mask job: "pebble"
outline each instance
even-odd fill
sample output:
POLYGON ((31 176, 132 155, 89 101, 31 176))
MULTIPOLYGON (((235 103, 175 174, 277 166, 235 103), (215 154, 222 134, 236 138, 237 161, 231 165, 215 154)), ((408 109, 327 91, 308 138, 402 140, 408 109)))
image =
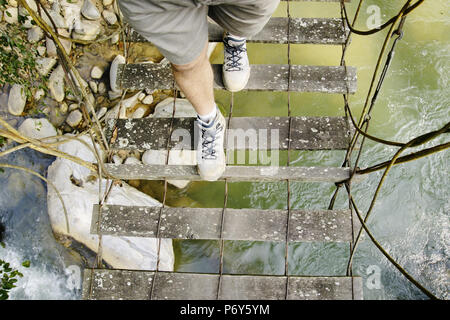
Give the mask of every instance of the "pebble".
POLYGON ((16 8, 8 7, 4 12, 4 19, 7 23, 12 24, 17 24, 18 22, 18 12, 16 8))
POLYGON ((81 122, 83 117, 81 112, 78 110, 73 110, 69 115, 66 120, 66 123, 73 128, 77 127, 81 122))
POLYGON ((36 68, 39 74, 43 76, 47 76, 50 71, 55 65, 57 61, 56 59, 52 58, 47 58, 43 57, 41 58, 37 58, 36 61, 36 68))
POLYGON ((100 33, 101 29, 101 25, 96 21, 85 20, 81 20, 80 23, 75 24, 74 32, 73 32, 72 36, 74 39, 83 40, 95 40, 98 34, 100 33))
POLYGON ((90 20, 96 20, 100 18, 100 13, 96 6, 90 1, 92 0, 84 0, 83 4, 81 8, 81 14, 86 18, 90 20))
POLYGON ((69 105, 69 109, 67 110, 72 111, 73 111, 79 108, 79 105, 75 103, 69 105))
POLYGON ((89 86, 94 94, 98 92, 98 86, 96 82, 94 81, 89 81, 89 86))
POLYGON ((66 114, 68 111, 68 106, 66 102, 62 102, 60 105, 59 109, 61 113, 66 114))
POLYGON ((98 119, 102 118, 106 113, 108 109, 106 107, 102 107, 97 113, 97 115, 96 113, 98 119))
POLYGON ((100 82, 98 85, 98 93, 103 95, 104 94, 106 93, 106 86, 104 82, 100 82))
POLYGON ((148 107, 144 106, 140 106, 134 111, 131 117, 131 118, 136 119, 143 118, 148 109, 148 107))
POLYGON ((111 5, 112 4, 114 0, 103 0, 103 6, 106 6, 104 7, 111 5))
POLYGON ((104 19, 108 24, 113 25, 117 23, 117 17, 115 13, 111 11, 107 10, 104 10, 102 13, 102 15, 104 19))
POLYGON ((39 101, 44 95, 45 97, 45 91, 43 89, 40 89, 36 90, 36 91, 34 95, 34 99, 37 101, 39 101))
POLYGON ((154 99, 152 95, 147 95, 142 101, 143 104, 149 105, 153 103, 154 99))
POLYGON ((98 66, 94 66, 91 71, 91 77, 94 79, 100 79, 103 75, 104 71, 99 67, 98 66))
POLYGON ((123 159, 119 156, 117 155, 113 155, 112 159, 114 164, 115 164, 119 165, 123 163, 123 159))
POLYGON ((50 91, 51 95, 57 102, 61 102, 63 101, 65 96, 64 87, 64 71, 61 65, 57 65, 59 66, 51 73, 48 84, 48 87, 50 91))
POLYGON ((127 158, 124 163, 127 164, 141 164, 141 161, 135 157, 131 156, 127 158))
POLYGON ((16 116, 20 116, 22 114, 26 104, 26 98, 25 91, 23 86, 18 84, 14 84, 11 89, 9 94, 8 103, 8 109, 9 113, 16 116))

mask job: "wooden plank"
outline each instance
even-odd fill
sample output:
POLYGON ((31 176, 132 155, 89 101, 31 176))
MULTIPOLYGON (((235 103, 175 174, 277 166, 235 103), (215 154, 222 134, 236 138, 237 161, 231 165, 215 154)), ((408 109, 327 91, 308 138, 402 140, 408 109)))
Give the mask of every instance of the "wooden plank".
MULTIPOLYGON (((354 67, 330 66, 309 66, 291 65, 291 77, 290 90, 300 92, 345 93, 356 93, 356 70, 354 67)), ((143 63, 141 64, 129 64, 119 66, 118 72, 117 85, 124 89, 138 90, 149 89, 172 89, 173 77, 170 66, 166 64, 155 64, 143 63)), ((249 80, 244 90, 267 91, 287 91, 288 87, 289 71, 289 65, 261 65, 251 65, 251 72, 249 80)), ((214 88, 219 89, 225 89, 222 80, 222 64, 212 64, 214 75, 214 88)))
POLYGON ((137 272, 136 271, 118 270, 97 269, 92 273, 92 269, 85 269, 84 272, 82 293, 83 299, 104 300, 149 300, 154 273, 154 272, 141 271, 137 272), (92 280, 92 274, 94 278, 92 280))
POLYGON ((286 277, 268 276, 249 276, 245 275, 241 276, 229 275, 223 275, 219 295, 220 300, 285 300, 286 283, 287 279, 286 277))
POLYGON ((197 274, 169 273, 159 272, 156 277, 152 296, 154 300, 216 300, 217 292, 219 277, 219 275, 203 274, 197 274))
MULTIPOLYGON (((169 148, 196 150, 195 135, 196 118, 173 118, 173 130, 169 139, 169 131, 171 118, 143 118, 141 119, 120 119, 108 121, 108 127, 117 128, 115 141, 110 146, 114 149, 137 150, 141 151, 165 149, 169 141, 169 148)), ((227 132, 227 150, 287 150, 289 133, 289 117, 232 117, 227 132)), ((351 132, 348 121, 343 117, 292 117, 290 150, 347 150, 351 137, 351 132)), ((112 130, 106 130, 108 134, 107 139, 110 140, 112 130)))
MULTIPOLYGON (((344 44, 348 35, 349 29, 344 27, 342 19, 338 18, 291 18, 290 27, 290 43, 295 44, 344 44)), ((271 43, 284 44, 288 43, 287 28, 288 30, 288 18, 282 17, 272 17, 269 21, 259 33, 252 37, 247 39, 247 42, 264 43, 271 43)), ((224 31, 218 24, 209 22, 208 26, 210 42, 222 42, 224 31)), ((146 38, 137 33, 136 31, 132 30, 128 39, 131 42, 147 42, 146 38)))
MULTIPOLYGON (((223 208, 169 208, 151 207, 108 205, 101 208, 102 222, 97 230, 98 216, 98 206, 94 204, 91 234, 101 234, 105 235, 155 237, 157 236, 158 220, 159 213, 161 212, 160 238, 179 239, 194 239, 215 240, 220 239, 221 223, 223 208)), ((262 241, 286 241, 287 210, 239 209, 226 208, 224 212, 224 225, 222 237, 225 240, 262 241)), ((291 210, 290 229, 288 241, 293 242, 348 242, 352 240, 351 216, 349 210, 291 210)))
POLYGON ((94 279, 91 293, 90 287, 92 271, 87 269, 84 273, 83 290, 83 299, 104 300, 116 300, 120 299, 135 300, 150 299, 151 296, 154 300, 216 300, 219 286, 218 282, 221 277, 221 283, 218 298, 224 300, 285 300, 286 284, 288 280, 287 291, 287 299, 292 300, 332 300, 352 299, 353 294, 360 300, 362 296, 355 295, 356 290, 362 293, 362 282, 360 277, 331 277, 271 276, 229 275, 187 273, 159 272, 155 275, 153 272, 120 270, 94 269, 94 279), (151 293, 151 281, 156 281, 151 293), (359 287, 352 290, 352 283, 359 287))
POLYGON ((352 300, 352 292, 353 290, 351 277, 290 277, 288 287, 288 300, 352 300))
MULTIPOLYGON (((289 117, 232 117, 227 135, 229 150, 254 150, 258 149, 265 150, 287 150, 288 142, 289 117)), ((291 134, 291 150, 343 150, 348 148, 351 136, 348 121, 343 117, 292 117, 291 134)), ((117 127, 117 138, 111 147, 115 149, 125 149, 129 150, 136 149, 142 151, 151 149, 157 150, 166 148, 171 118, 144 118, 142 119, 125 119, 111 120, 108 125, 117 127)), ((175 118, 173 125, 174 130, 170 138, 169 147, 173 148, 195 150, 194 135, 195 118, 175 118)))
MULTIPOLYGON (((224 173, 218 180, 239 181, 281 181, 285 180, 309 182, 340 182, 350 178, 350 169, 338 167, 301 167, 293 166, 289 167, 267 166, 227 166, 224 173)), ((181 180, 200 181, 202 180, 197 171, 197 166, 193 165, 155 165, 133 164, 105 164, 104 166, 108 174, 117 179, 128 180, 162 180, 166 179, 173 180, 181 180)), ((355 176, 353 182, 357 182, 360 176, 355 176)))

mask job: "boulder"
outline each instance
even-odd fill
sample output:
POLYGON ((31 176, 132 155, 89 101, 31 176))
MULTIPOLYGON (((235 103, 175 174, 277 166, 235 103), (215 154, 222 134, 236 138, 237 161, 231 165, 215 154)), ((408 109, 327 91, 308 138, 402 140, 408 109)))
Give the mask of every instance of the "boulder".
MULTIPOLYGON (((48 212, 54 233, 70 237, 86 246, 96 253, 98 249, 98 236, 90 233, 93 205, 99 202, 99 182, 103 191, 108 187, 105 180, 89 179, 91 173, 88 169, 69 160, 58 158, 48 169, 48 180, 53 183, 60 193, 67 208, 69 231, 66 227, 66 218, 60 201, 54 189, 49 186, 47 195, 48 203, 48 212), (78 181, 76 185, 72 182, 74 177, 78 181)), ((115 269, 142 270, 155 270, 157 262, 158 242, 156 238, 115 236, 103 235, 102 240, 102 258, 115 269)), ((125 183, 113 185, 106 203, 111 205, 162 206, 159 202, 125 183)), ((84 145, 78 141, 70 140, 57 148, 71 155, 77 156, 86 161, 93 162, 97 161, 91 151, 84 145)), ((162 240, 160 254, 160 270, 173 271, 174 257, 171 240, 162 240)), ((81 139, 92 146, 89 136, 82 136, 81 139)))
MULTIPOLYGON (((39 139, 56 136, 57 135, 57 131, 53 125, 45 118, 28 118, 19 126, 18 131, 25 136, 30 138, 39 139)), ((52 142, 51 140, 47 140, 44 142, 52 142)))

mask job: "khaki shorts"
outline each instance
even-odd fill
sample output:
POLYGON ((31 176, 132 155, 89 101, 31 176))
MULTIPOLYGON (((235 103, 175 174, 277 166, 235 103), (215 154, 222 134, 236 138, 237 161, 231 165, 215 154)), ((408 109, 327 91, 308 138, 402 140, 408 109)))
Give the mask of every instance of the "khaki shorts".
POLYGON ((209 16, 225 30, 237 36, 248 37, 255 35, 264 27, 279 4, 279 0, 117 0, 125 19, 134 29, 149 41, 153 43, 170 62, 181 65, 189 63, 198 58, 208 39, 208 29, 207 16, 209 16))

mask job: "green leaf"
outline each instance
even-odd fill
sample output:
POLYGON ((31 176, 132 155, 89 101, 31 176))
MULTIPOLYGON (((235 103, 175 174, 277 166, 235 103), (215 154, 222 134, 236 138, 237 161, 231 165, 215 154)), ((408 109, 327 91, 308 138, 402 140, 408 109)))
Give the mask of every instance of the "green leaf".
POLYGON ((28 268, 29 268, 31 263, 29 262, 31 261, 27 260, 23 262, 22 265, 23 267, 28 268))

